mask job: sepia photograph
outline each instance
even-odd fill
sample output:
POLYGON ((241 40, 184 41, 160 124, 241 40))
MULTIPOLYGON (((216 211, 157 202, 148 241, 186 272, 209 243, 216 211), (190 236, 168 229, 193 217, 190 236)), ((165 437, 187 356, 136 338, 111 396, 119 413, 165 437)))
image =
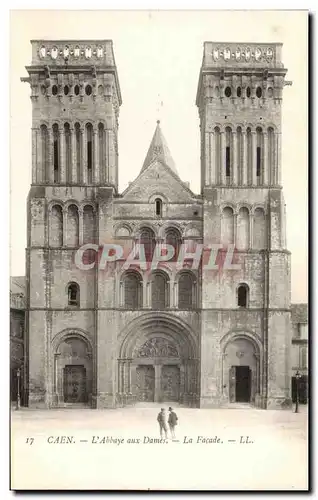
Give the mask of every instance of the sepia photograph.
POLYGON ((11 10, 10 17, 10 490, 245 491, 309 491, 308 423, 309 401, 308 285, 308 11, 117 10, 11 10))

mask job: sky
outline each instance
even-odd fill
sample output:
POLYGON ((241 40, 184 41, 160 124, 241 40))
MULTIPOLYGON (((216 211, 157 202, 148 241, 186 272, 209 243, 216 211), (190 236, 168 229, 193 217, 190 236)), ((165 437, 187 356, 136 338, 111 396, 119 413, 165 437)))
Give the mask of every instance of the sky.
POLYGON ((307 36, 307 13, 303 11, 81 11, 17 10, 11 12, 10 35, 10 177, 11 233, 10 237, 11 255, 10 275, 25 275, 26 220, 26 201, 31 182, 31 106, 29 85, 20 81, 20 76, 28 76, 25 67, 31 63, 31 39, 112 39, 123 101, 119 117, 119 188, 121 192, 137 176, 141 168, 156 126, 156 120, 161 119, 161 127, 182 180, 190 182, 191 189, 198 194, 200 190, 200 151, 199 118, 195 102, 199 73, 202 60, 204 41, 253 42, 283 42, 283 62, 288 71, 286 79, 294 83, 284 89, 282 132, 282 179, 287 210, 287 243, 292 255, 292 302, 307 302, 308 202, 308 181, 307 36))

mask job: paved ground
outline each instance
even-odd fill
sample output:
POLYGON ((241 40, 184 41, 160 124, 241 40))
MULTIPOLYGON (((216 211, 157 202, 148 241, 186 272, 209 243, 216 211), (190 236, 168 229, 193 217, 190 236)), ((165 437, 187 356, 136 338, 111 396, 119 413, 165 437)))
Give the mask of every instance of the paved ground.
POLYGON ((157 404, 112 410, 74 410, 68 409, 44 411, 27 409, 12 412, 12 488, 45 489, 194 489, 297 489, 307 489, 307 408, 301 406, 298 414, 288 411, 268 411, 244 408, 240 409, 204 410, 175 407, 179 418, 177 433, 178 441, 152 442, 160 437, 156 419, 159 409, 157 404))

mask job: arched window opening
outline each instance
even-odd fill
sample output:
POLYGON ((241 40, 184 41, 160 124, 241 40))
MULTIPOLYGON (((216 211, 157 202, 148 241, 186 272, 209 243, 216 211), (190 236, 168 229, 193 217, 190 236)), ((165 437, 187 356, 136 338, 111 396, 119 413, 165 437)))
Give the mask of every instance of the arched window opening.
POLYGON ((50 178, 49 173, 49 168, 48 147, 48 131, 46 126, 42 124, 41 129, 41 151, 43 170, 43 180, 48 182, 50 178))
POLYGON ((260 177, 261 175, 261 147, 259 146, 257 146, 256 155, 256 163, 257 161, 256 168, 256 173, 257 177, 260 177))
POLYGON ((168 276, 164 273, 159 271, 152 274, 152 287, 151 292, 152 300, 151 305, 153 310, 161 310, 169 307, 169 297, 168 276))
POLYGON ((263 147, 263 135, 262 130, 259 126, 256 130, 256 137, 257 141, 256 148, 256 170, 257 182, 261 184, 262 166, 262 159, 263 153, 262 155, 263 147))
POLYGON ((248 209, 245 207, 241 207, 238 214, 237 219, 237 228, 236 245, 239 250, 247 250, 249 247, 249 228, 250 222, 248 209))
POLYGON ((225 91, 225 95, 226 97, 230 97, 232 92, 231 93, 231 89, 230 87, 226 87, 225 91))
POLYGON ((98 128, 99 148, 99 160, 100 182, 104 182, 108 180, 105 179, 105 135, 104 125, 101 123, 99 123, 98 128))
POLYGON ((58 125, 54 123, 53 128, 53 157, 54 177, 54 183, 58 183, 59 181, 59 134, 58 125))
POLYGON ((223 210, 222 216, 221 227, 221 235, 222 233, 221 239, 222 237, 221 242, 224 247, 226 247, 230 244, 234 244, 234 216, 233 209, 230 207, 225 207, 223 210))
POLYGON ((237 127, 237 155, 238 175, 238 184, 241 185, 243 184, 243 148, 242 131, 241 127, 237 127))
POLYGON ((77 182, 80 182, 81 178, 81 137, 80 124, 76 122, 75 127, 76 149, 76 168, 77 178, 77 182))
POLYGON ((70 125, 67 123, 64 124, 65 145, 65 165, 67 182, 71 182, 72 180, 72 161, 71 140, 71 136, 70 125))
POLYGON ((264 211, 261 207, 257 207, 254 212, 253 229, 253 245, 254 249, 265 249, 267 246, 266 241, 267 243, 267 229, 265 215, 264 211))
POLYGON ((263 97, 262 96, 262 91, 261 87, 257 87, 256 92, 256 96, 259 98, 263 97))
POLYGON ((142 281, 141 276, 137 273, 133 271, 129 271, 125 273, 123 280, 124 294, 124 307, 128 309, 138 309, 142 307, 142 281))
POLYGON ((196 307, 195 294, 195 281, 194 277, 189 273, 182 273, 178 281, 178 309, 192 309, 196 307))
POLYGON ((86 126, 86 130, 87 150, 87 179, 88 183, 92 183, 92 172, 93 156, 92 137, 93 139, 92 126, 91 124, 87 124, 86 126))
POLYGON ((64 86, 64 95, 68 95, 69 93, 69 88, 66 84, 66 86, 64 86))
POLYGON ((237 97, 239 97, 240 99, 241 95, 241 87, 238 87, 237 90, 237 97))
POLYGON ((85 90, 86 95, 89 96, 92 94, 92 87, 90 85, 86 85, 85 90))
POLYGON ((239 307, 246 308, 248 307, 248 300, 249 290, 247 285, 245 284, 238 286, 237 297, 238 308, 239 307))
POLYGON ((83 210, 83 244, 91 243, 95 243, 95 216, 93 208, 91 205, 85 205, 85 206, 83 210))
POLYGON ((78 209, 76 205, 71 205, 68 207, 67 228, 67 235, 68 245, 74 247, 78 247, 79 243, 79 222, 78 209))
POLYGON ((170 261, 170 262, 174 262, 178 260, 180 249, 182 243, 182 239, 179 231, 175 228, 168 228, 165 233, 165 243, 171 245, 174 249, 174 255, 170 261))
POLYGON ((247 98, 250 98, 251 94, 251 90, 250 87, 247 87, 246 94, 247 98))
POLYGON ((231 174, 231 150, 232 132, 231 130, 228 126, 225 131, 226 143, 226 156, 225 161, 226 159, 226 166, 225 164, 227 182, 231 181, 230 180, 231 174))
POLYGON ((49 243, 51 247, 61 247, 63 244, 63 214, 62 209, 60 205, 53 205, 51 213, 49 219, 49 243))
POLYGON ((253 161, 252 138, 251 128, 247 128, 246 138, 247 148, 247 165, 248 183, 250 186, 253 182, 253 174, 252 176, 253 161))
POLYGON ((155 202, 155 207, 156 215, 158 216, 162 216, 162 200, 160 199, 156 199, 155 202))
POLYGON ((215 167, 216 183, 220 183, 221 179, 221 136, 219 127, 215 127, 214 130, 215 148, 214 155, 215 155, 213 160, 214 160, 215 167))
POLYGON ((145 258, 147 263, 151 263, 153 258, 153 254, 155 249, 156 244, 156 240, 154 232, 149 228, 142 228, 140 232, 140 244, 144 246, 144 248, 145 258))
POLYGON ((80 91, 79 85, 75 85, 74 89, 74 93, 77 97, 79 95, 80 91))
POLYGON ((76 283, 70 283, 68 286, 68 306, 74 306, 79 307, 80 305, 80 289, 78 284, 76 283))
POLYGON ((52 88, 52 95, 55 95, 53 96, 57 95, 58 91, 58 87, 55 85, 53 85, 52 88))
POLYGON ((276 178, 275 157, 275 140, 274 131, 272 127, 268 127, 268 164, 270 176, 270 184, 275 185, 276 183, 276 178))

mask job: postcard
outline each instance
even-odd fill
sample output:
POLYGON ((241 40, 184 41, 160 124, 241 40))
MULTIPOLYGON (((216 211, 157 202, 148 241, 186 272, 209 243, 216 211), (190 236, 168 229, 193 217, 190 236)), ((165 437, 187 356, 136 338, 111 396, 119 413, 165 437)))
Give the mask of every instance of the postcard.
POLYGON ((10 310, 11 490, 29 490, 308 491, 308 314, 307 277, 308 13, 304 11, 97 11, 11 11, 11 259, 10 310))

